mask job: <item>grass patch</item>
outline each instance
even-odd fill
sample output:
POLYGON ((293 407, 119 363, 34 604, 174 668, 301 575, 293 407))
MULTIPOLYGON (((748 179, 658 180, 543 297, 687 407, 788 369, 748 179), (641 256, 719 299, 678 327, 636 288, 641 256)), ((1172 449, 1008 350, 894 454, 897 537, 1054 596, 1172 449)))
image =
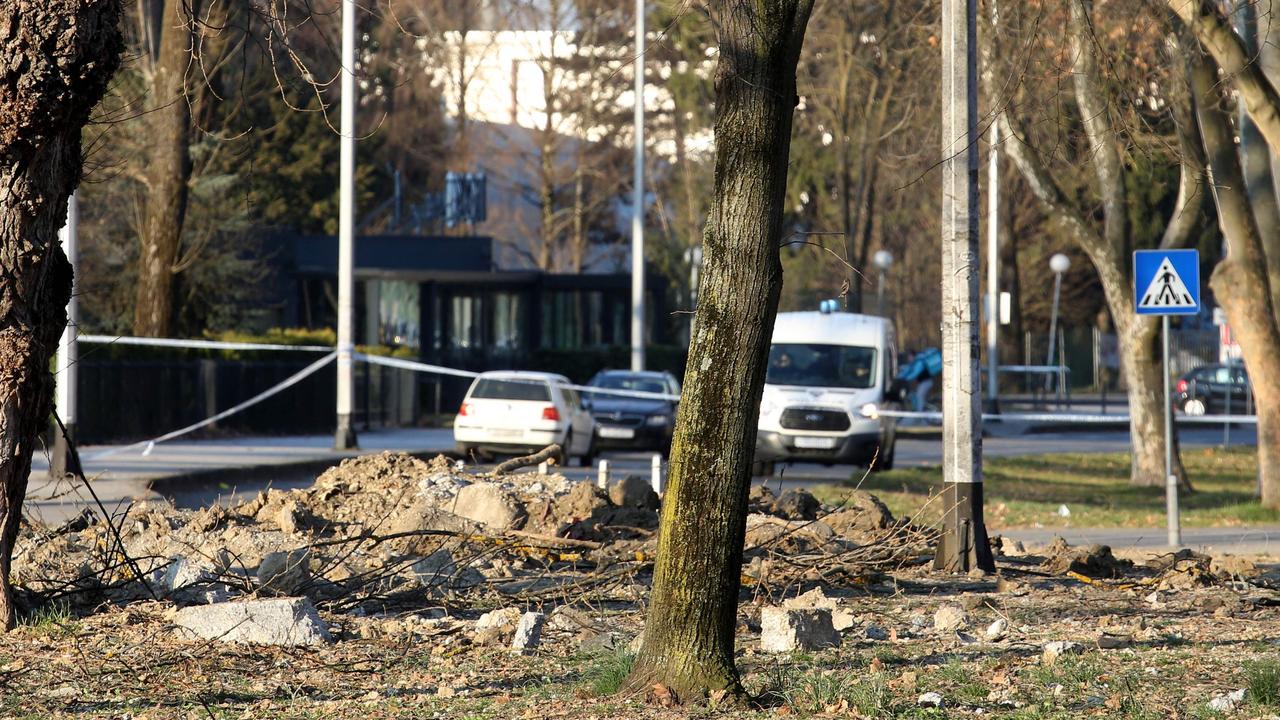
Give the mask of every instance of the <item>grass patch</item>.
POLYGON ((65 634, 73 633, 77 626, 75 615, 71 611, 70 604, 65 600, 56 600, 37 607, 21 620, 20 624, 43 633, 50 633, 65 634))
POLYGON ((1266 707, 1275 707, 1280 706, 1280 661, 1272 659, 1252 661, 1245 665, 1245 686, 1247 690, 1246 697, 1252 703, 1266 707))
MULTIPOLYGON (((1129 454, 1051 454, 1010 458, 989 458, 984 463, 987 524, 1000 528, 1041 526, 1046 527, 1163 527, 1165 507, 1164 487, 1136 487, 1129 484, 1130 462, 1129 454), (1057 514, 1061 504, 1071 509, 1070 518, 1057 514)), ((1214 527, 1280 523, 1280 511, 1263 508, 1255 497, 1257 462, 1253 447, 1186 449, 1182 457, 1196 491, 1181 496, 1182 522, 1185 527, 1214 527)), ((914 517, 919 523, 940 523, 943 509, 941 500, 942 474, 938 467, 897 469, 867 476, 860 487, 879 496, 896 516, 914 517)), ((836 504, 863 478, 860 470, 845 484, 816 487, 813 492, 824 502, 836 504)))
POLYGON ((636 658, 634 654, 624 649, 592 656, 591 663, 583 672, 583 683, 588 693, 595 697, 603 697, 616 694, 620 689, 633 668, 636 658))

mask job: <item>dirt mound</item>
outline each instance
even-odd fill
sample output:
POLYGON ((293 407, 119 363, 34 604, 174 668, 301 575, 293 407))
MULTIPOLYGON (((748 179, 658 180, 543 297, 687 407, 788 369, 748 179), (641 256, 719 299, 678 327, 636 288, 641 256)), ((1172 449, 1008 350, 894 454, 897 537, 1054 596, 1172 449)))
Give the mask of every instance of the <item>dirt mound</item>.
POLYGON ((1116 558, 1108 545, 1093 545, 1085 548, 1071 547, 1064 539, 1059 537, 1046 550, 1047 559, 1042 565, 1049 571, 1057 574, 1076 573, 1093 579, 1116 579, 1124 577, 1135 566, 1132 561, 1116 558))

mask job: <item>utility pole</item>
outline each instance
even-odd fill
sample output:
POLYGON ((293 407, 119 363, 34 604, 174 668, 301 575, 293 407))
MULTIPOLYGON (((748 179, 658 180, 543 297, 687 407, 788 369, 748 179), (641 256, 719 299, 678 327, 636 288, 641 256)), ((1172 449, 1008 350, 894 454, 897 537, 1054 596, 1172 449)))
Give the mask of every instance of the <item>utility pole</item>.
POLYGON ((976 0, 943 0, 942 7, 942 244, 942 296, 944 529, 935 556, 934 568, 952 572, 995 571, 994 563, 983 518, 982 427, 979 360, 980 348, 976 307, 978 292, 978 160, 974 145, 977 135, 976 0))
POLYGON ((631 260, 632 282, 631 332, 631 369, 637 372, 645 369, 645 345, 644 228, 644 106, 645 0, 636 0, 634 79, 635 104, 634 111, 634 169, 632 203, 632 239, 631 260))
POLYGON ((340 179, 337 340, 337 381, 335 450, 350 450, 359 447, 352 421, 354 401, 353 357, 354 347, 354 284, 355 142, 356 86, 355 82, 356 0, 342 0, 342 44, 340 138, 340 179))
POLYGON ((67 308, 67 324, 60 339, 56 362, 55 405, 58 415, 66 429, 66 437, 55 425, 53 429, 54 439, 48 474, 52 479, 59 480, 65 477, 74 465, 71 461, 68 439, 74 443, 76 439, 77 416, 78 348, 77 340, 79 315, 77 295, 79 282, 78 253, 78 209, 77 196, 73 193, 68 200, 66 223, 59 235, 64 253, 73 271, 73 288, 67 308))

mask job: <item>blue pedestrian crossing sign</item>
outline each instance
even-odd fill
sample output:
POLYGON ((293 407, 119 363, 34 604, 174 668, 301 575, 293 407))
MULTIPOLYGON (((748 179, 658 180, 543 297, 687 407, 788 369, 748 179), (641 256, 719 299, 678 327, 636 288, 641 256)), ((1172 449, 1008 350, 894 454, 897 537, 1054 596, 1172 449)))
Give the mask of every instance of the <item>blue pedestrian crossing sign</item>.
POLYGON ((1199 313, 1201 305, 1198 251, 1193 249, 1177 250, 1142 250, 1134 252, 1134 292, 1137 315, 1193 315, 1199 313))

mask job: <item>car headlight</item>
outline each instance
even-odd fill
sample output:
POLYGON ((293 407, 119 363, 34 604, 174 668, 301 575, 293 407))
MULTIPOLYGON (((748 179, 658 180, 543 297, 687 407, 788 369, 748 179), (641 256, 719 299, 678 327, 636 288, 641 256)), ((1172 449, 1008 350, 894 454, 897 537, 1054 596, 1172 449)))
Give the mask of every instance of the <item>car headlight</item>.
POLYGON ((861 407, 861 414, 865 417, 872 419, 876 419, 879 417, 878 408, 875 403, 868 403, 861 407))
POLYGON ((646 418, 646 424, 650 426, 665 426, 669 424, 672 418, 669 415, 661 414, 659 415, 652 415, 646 418))

